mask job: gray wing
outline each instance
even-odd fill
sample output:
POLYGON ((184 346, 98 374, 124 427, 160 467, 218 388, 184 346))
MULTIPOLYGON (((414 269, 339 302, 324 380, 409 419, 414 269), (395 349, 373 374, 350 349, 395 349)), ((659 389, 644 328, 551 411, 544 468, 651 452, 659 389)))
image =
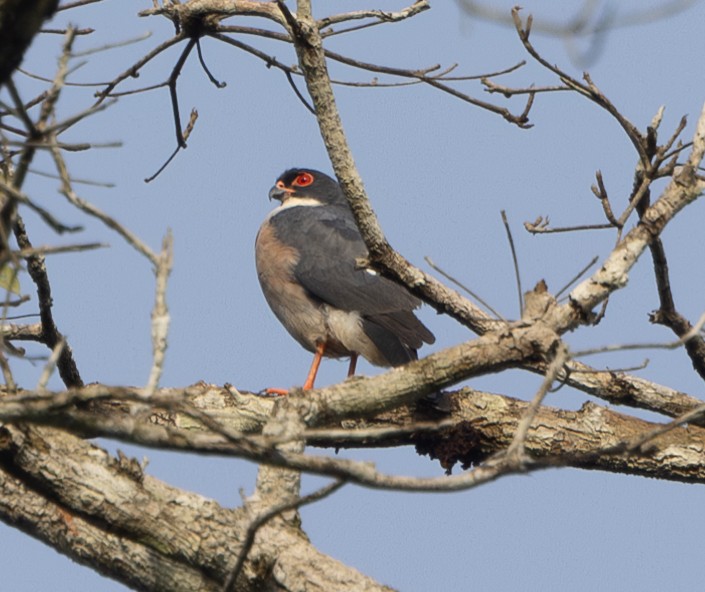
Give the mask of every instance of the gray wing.
MULTIPOLYGON (((434 343, 435 337, 415 316, 412 312, 421 302, 401 286, 388 279, 356 267, 356 259, 367 257, 367 250, 349 210, 343 206, 302 206, 285 210, 276 215, 271 221, 278 235, 288 244, 296 248, 301 255, 294 271, 296 278, 313 296, 338 309, 359 312, 368 322, 381 327, 395 336, 408 348, 417 349, 424 343, 434 343)), ((371 333, 381 334, 369 325, 364 331, 376 341, 371 333)), ((414 353, 398 363, 416 358, 414 353)))

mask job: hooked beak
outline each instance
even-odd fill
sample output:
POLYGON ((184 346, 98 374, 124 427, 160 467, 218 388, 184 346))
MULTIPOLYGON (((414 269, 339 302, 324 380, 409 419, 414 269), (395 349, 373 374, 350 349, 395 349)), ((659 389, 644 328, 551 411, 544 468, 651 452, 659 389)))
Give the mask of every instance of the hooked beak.
POLYGON ((286 188, 282 186, 276 185, 270 189, 268 196, 270 201, 274 199, 279 201, 283 203, 294 191, 286 188))

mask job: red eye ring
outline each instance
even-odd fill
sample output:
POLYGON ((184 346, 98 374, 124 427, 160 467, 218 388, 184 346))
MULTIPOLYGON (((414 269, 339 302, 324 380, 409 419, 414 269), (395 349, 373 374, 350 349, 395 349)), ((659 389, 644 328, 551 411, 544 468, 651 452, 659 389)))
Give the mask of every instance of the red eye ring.
POLYGON ((305 187, 311 185, 314 181, 314 176, 308 172, 299 173, 294 180, 292 184, 301 187, 305 187))

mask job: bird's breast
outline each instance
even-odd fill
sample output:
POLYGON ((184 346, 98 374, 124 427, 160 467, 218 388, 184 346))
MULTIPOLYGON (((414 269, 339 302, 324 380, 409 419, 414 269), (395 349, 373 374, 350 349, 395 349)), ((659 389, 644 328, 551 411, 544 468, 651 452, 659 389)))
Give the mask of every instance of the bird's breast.
POLYGON ((326 335, 325 315, 320 306, 295 279, 294 270, 299 259, 299 254, 296 249, 279 240, 272 225, 266 220, 261 227, 256 238, 255 249, 256 267, 261 288, 268 303, 275 315, 288 331, 302 346, 310 351, 315 351, 317 342, 324 340, 326 335))

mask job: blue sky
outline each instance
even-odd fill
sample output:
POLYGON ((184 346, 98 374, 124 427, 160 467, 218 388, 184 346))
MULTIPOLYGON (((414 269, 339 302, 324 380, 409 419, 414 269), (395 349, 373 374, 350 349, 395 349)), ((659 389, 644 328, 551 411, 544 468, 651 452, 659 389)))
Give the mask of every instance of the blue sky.
MULTIPOLYGON (((295 165, 331 171, 315 121, 294 96, 283 76, 255 59, 212 40, 203 41, 204 56, 213 74, 228 84, 220 90, 210 84, 193 54, 178 81, 182 119, 195 106, 201 116, 184 152, 150 185, 142 181, 159 167, 175 145, 168 90, 126 97, 68 133, 65 141, 123 142, 122 148, 104 148, 68 155, 73 176, 114 183, 115 188, 78 187, 82 196, 109 212, 156 249, 168 227, 175 237, 175 263, 168 294, 172 323, 163 386, 184 386, 200 380, 252 390, 302 383, 311 358, 278 324, 261 295, 254 270, 253 243, 258 226, 271 207, 266 193, 281 171, 295 165)), ((338 103, 351 146, 372 203, 393 246, 422 268, 426 255, 472 288, 508 318, 517 316, 516 288, 499 210, 506 210, 515 235, 525 290, 543 278, 555 292, 595 255, 605 257, 616 239, 612 232, 528 236, 521 223, 546 214, 556 226, 603 222, 601 208, 589 189, 599 168, 615 205, 627 202, 636 154, 612 118, 577 94, 561 93, 537 97, 528 131, 430 88, 413 86, 390 89, 337 87, 338 103)), ((320 549, 390 586, 409 592, 428 590, 635 590, 684 589, 701 585, 704 564, 702 494, 697 486, 564 468, 508 478, 468 492, 440 495, 381 492, 350 486, 302 512, 306 532, 320 549)), ((25 189, 64 222, 85 224, 83 235, 58 237, 25 212, 33 243, 110 242, 110 249, 49 258, 57 323, 68 338, 85 381, 138 385, 146 383, 151 362, 149 315, 154 291, 150 265, 112 233, 65 204, 55 181, 33 176, 25 189)), ((531 39, 544 56, 578 78, 586 67, 594 81, 634 124, 644 130, 661 104, 666 106, 662 135, 668 136, 682 115, 689 115, 688 138, 705 98, 702 72, 704 4, 664 20, 608 33, 598 60, 587 65, 573 63, 566 43, 536 34, 531 39)), ((512 29, 465 16, 453 1, 435 1, 432 9, 411 20, 330 39, 330 48, 363 60, 409 68, 458 63, 457 74, 476 75, 501 69, 528 58, 512 29)), ((78 42, 77 50, 153 33, 147 41, 91 56, 73 76, 76 82, 108 81, 174 31, 166 19, 137 17, 151 2, 107 0, 56 18, 95 28, 97 33, 78 42)), ((3 588, 17 592, 51 589, 58 592, 124 589, 1 524, 3 588)), ((104 443, 149 461, 150 474, 232 506, 239 504, 239 489, 251 494, 257 467, 241 460, 201 458, 104 443)), ((627 289, 612 297, 606 318, 598 327, 580 330, 565 339, 575 349, 616 343, 671 340, 666 328, 648 325, 647 314, 658 306, 649 260, 638 263, 627 289)), ((664 232, 677 308, 694 320, 703 310, 702 203, 696 202, 664 232)), ((703 388, 683 351, 609 354, 587 360, 595 366, 617 368, 651 360, 640 376, 698 396, 703 388)), ((374 460, 382 470, 406 474, 438 475, 443 469, 409 449, 341 452, 341 456, 374 460)), ((471 381, 472 386, 523 398, 531 398, 541 378, 514 371, 471 381)), ((53 77, 61 37, 46 34, 29 50, 24 66, 34 73, 53 77)), ((429 353, 473 337, 466 329, 426 308, 420 314, 438 338, 429 353)), ((580 2, 525 1, 523 15, 564 19, 580 2)), ((125 87, 164 81, 179 53, 171 50, 125 87)), ((531 63, 500 82, 508 85, 555 84, 548 72, 531 63)), ((91 105, 91 90, 67 89, 58 108, 64 116, 91 105)), ((363 7, 402 8, 402 2, 316 2, 316 14, 363 7)), ((565 388, 549 396, 545 404, 577 409, 588 397, 565 388)), ((17 381, 28 389, 36 384, 42 364, 15 363, 17 381)), ((320 371, 320 386, 343 379, 347 365, 328 360, 320 371)), ((460 86, 468 93, 521 111, 523 103, 485 94, 475 81, 460 86)), ((296 60, 289 47, 249 40, 288 64, 296 60)), ((369 81, 371 74, 332 66, 334 78, 369 81)), ((39 91, 37 83, 19 74, 16 79, 25 99, 39 91)), ((645 7, 646 2, 605 3, 618 12, 645 7)), ((304 491, 314 489, 322 480, 304 478, 304 491)), ((360 373, 380 371, 361 362, 360 373)), ((34 166, 49 171, 47 158, 34 166)), ((22 289, 33 291, 27 277, 22 289)), ((23 312, 34 312, 35 300, 23 312)))

